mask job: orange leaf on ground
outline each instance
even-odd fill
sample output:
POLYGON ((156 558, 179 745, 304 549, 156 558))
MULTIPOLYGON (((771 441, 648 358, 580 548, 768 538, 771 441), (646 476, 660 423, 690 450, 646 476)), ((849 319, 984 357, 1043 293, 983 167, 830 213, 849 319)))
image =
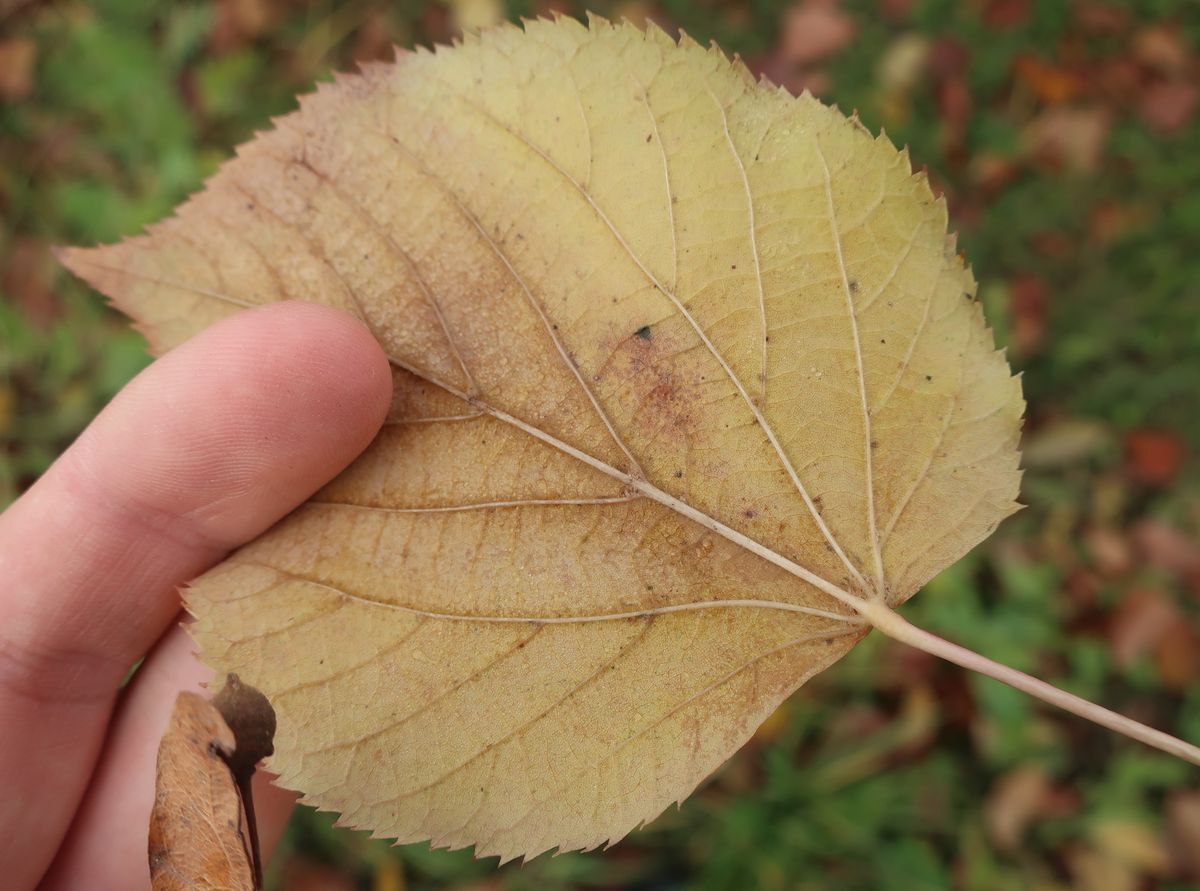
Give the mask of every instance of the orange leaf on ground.
POLYGON ((1185 456, 1185 447, 1179 436, 1170 430, 1140 429, 1128 434, 1125 441, 1125 460, 1130 475, 1137 481, 1149 486, 1160 487, 1168 486, 1175 478, 1181 467, 1185 456))

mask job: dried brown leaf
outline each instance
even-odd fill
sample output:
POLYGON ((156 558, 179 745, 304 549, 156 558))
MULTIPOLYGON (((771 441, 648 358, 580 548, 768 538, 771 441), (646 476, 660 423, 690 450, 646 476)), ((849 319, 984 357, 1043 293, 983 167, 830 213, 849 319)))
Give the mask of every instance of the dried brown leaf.
POLYGON ((243 829, 241 806, 234 778, 225 759, 235 748, 234 735, 212 703, 192 692, 180 692, 169 724, 158 751, 155 800, 150 822, 149 845, 150 872, 154 891, 254 891, 252 868, 243 829))

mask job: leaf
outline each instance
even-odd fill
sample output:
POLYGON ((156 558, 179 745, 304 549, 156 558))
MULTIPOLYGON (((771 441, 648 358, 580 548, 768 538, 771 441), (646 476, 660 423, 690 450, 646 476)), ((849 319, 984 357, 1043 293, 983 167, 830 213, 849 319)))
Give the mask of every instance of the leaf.
POLYGON ((241 807, 234 778, 225 760, 235 749, 234 735, 215 706, 196 693, 184 692, 178 695, 170 723, 160 744, 157 761, 155 801, 150 820, 149 853, 151 879, 154 891, 193 891, 207 889, 227 891, 253 891, 251 863, 242 832, 241 807))
POLYGON ((237 744, 236 749, 225 758, 239 785, 249 781, 259 762, 273 753, 273 739, 276 727, 276 718, 270 703, 261 692, 252 687, 242 683, 236 674, 229 674, 222 688, 213 698, 213 703, 233 732, 237 744))
POLYGON ((276 716, 267 698, 258 690, 242 682, 236 674, 229 673, 220 691, 214 696, 212 703, 233 733, 236 744, 234 751, 225 753, 225 760, 234 778, 246 817, 255 889, 263 886, 262 860, 253 801, 252 778, 259 762, 274 753, 273 740, 276 727, 276 716))
POLYGON ((976 285, 946 233, 946 208, 893 145, 807 95, 797 99, 685 37, 678 45, 659 30, 562 19, 491 30, 452 49, 420 50, 325 85, 251 143, 171 219, 118 246, 64 252, 64 261, 132 316, 160 352, 243 307, 286 298, 325 302, 360 316, 396 366, 396 398, 386 427, 357 463, 274 529, 195 582, 188 595, 206 661, 261 688, 279 714, 273 770, 311 802, 375 833, 513 857, 610 843, 689 794, 796 688, 844 654, 880 616, 977 543, 1015 508, 1021 395, 972 298, 976 285))

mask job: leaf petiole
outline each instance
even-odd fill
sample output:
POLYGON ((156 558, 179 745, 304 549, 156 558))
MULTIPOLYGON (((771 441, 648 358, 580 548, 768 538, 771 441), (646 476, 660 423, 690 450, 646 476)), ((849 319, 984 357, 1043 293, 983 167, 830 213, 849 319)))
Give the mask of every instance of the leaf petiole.
POLYGON ((862 616, 885 635, 967 669, 992 678, 1092 722, 1196 765, 1200 765, 1200 747, 1148 726, 1042 681, 1016 669, 1004 665, 913 625, 881 601, 865 601, 857 607, 862 616))

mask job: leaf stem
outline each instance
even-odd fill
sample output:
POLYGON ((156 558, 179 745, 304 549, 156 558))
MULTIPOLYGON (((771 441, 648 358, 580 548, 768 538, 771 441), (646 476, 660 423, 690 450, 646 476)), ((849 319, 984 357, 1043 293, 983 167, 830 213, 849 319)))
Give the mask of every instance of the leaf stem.
POLYGON ((252 774, 242 777, 237 777, 236 782, 240 795, 243 808, 246 818, 254 885, 255 891, 261 891, 264 887, 262 858, 252 791, 252 774))
POLYGON ((1090 721, 1196 765, 1200 765, 1200 747, 1126 717, 1008 666, 1003 665, 915 626, 881 602, 869 602, 860 607, 860 611, 879 631, 892 638, 967 669, 992 678, 1090 721))

